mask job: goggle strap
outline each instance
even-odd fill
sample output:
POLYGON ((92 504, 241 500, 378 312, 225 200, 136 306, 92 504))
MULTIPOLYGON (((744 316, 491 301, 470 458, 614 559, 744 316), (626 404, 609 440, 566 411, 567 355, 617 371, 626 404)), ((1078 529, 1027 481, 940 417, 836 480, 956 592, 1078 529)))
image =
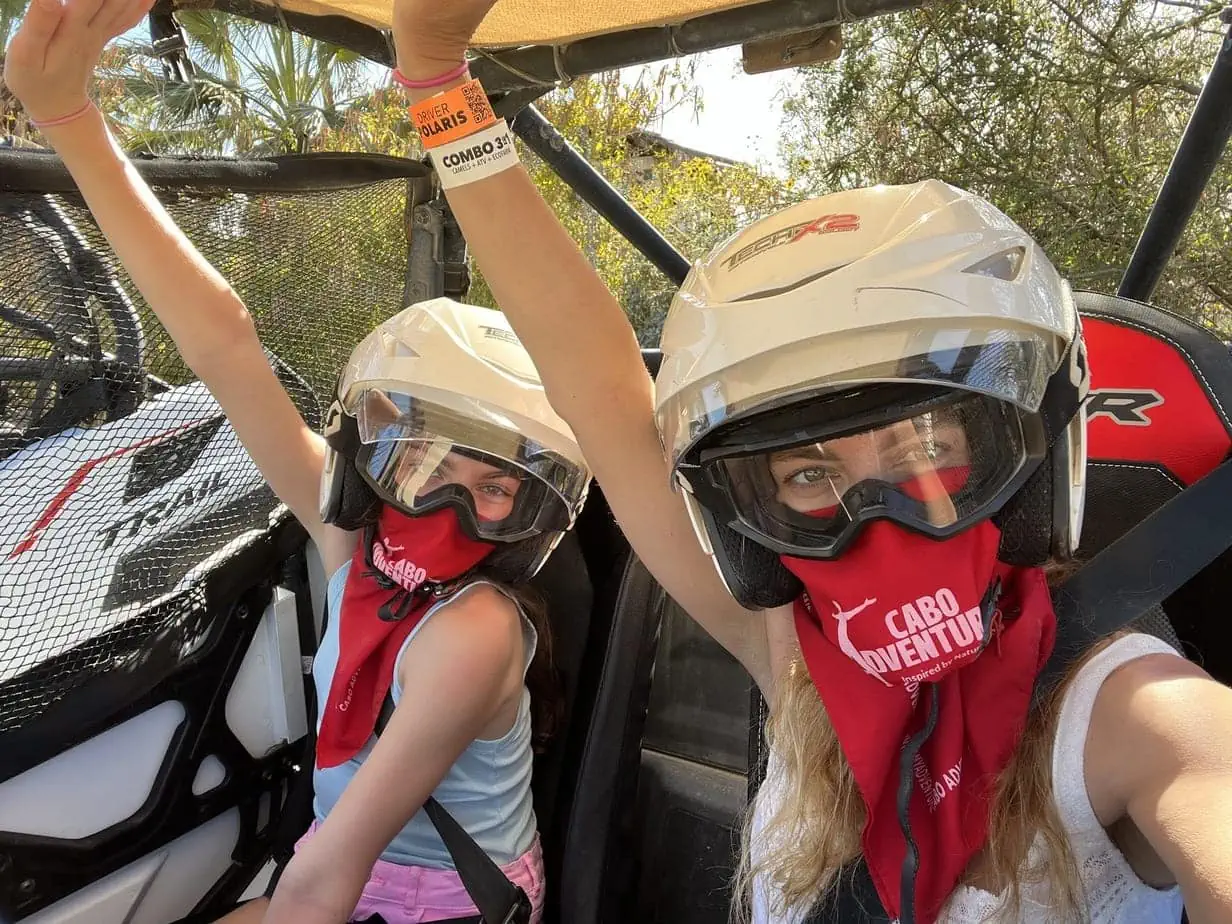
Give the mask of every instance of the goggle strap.
POLYGON ((357 420, 345 411, 340 400, 335 399, 327 410, 323 427, 323 436, 328 446, 341 456, 352 460, 356 458, 360 445, 357 420))
POLYGON ((1087 365, 1085 348, 1079 335, 1071 343, 1064 354, 1058 368, 1049 381, 1038 413, 1043 424, 1047 445, 1051 448, 1063 434, 1076 414, 1080 411, 1089 389, 1089 369, 1087 365))

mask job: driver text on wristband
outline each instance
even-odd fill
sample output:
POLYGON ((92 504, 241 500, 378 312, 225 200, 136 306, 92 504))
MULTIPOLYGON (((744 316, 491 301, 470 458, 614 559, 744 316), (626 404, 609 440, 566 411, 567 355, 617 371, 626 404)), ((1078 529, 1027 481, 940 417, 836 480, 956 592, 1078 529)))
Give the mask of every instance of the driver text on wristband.
POLYGON ((431 149, 460 139, 490 126, 496 122, 496 117, 479 80, 473 79, 446 92, 434 95, 413 105, 409 111, 426 149, 431 149))

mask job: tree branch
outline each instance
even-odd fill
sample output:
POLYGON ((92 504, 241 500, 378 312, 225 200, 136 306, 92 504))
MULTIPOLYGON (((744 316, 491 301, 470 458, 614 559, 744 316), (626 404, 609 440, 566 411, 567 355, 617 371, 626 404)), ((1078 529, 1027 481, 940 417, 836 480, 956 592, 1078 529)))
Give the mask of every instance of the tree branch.
POLYGON ((1049 0, 1050 4, 1075 27, 1092 39, 1102 52, 1101 58, 1117 67, 1125 74, 1133 77, 1147 85, 1167 86, 1196 97, 1200 92, 1200 86, 1185 81, 1148 75, 1124 60, 1112 49, 1108 41, 1093 30, 1057 0, 1049 0))
POLYGON ((1232 291, 1229 290, 1214 282, 1206 282, 1205 287, 1209 292, 1217 297, 1230 308, 1232 308, 1232 291))
POLYGON ((1154 0, 1155 5, 1162 5, 1185 8, 1201 13, 1210 11, 1211 7, 1207 4, 1196 2, 1190 2, 1190 0, 1154 0))

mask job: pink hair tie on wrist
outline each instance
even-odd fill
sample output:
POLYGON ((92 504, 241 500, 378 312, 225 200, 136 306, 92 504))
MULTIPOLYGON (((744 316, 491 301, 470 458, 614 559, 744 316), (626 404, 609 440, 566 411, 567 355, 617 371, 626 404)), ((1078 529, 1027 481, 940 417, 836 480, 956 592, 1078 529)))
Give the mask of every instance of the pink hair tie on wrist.
POLYGON ((443 85, 464 75, 467 71, 469 63, 465 58, 458 66, 438 76, 422 80, 413 80, 406 77, 396 66, 392 73, 394 81, 405 88, 414 89, 427 89, 443 85))
POLYGON ((82 107, 75 111, 66 115, 53 119, 41 121, 30 119, 29 124, 39 129, 63 125, 76 120, 83 116, 95 108, 93 101, 87 101, 82 107))

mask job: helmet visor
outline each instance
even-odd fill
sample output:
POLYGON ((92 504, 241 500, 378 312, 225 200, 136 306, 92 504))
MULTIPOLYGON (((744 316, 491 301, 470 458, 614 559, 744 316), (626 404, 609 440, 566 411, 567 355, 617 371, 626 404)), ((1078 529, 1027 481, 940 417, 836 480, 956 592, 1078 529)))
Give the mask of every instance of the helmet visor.
POLYGON ((1061 356, 1056 339, 1026 330, 1007 328, 940 328, 923 326, 854 331, 809 341, 740 362, 718 375, 681 390, 659 406, 657 420, 668 457, 674 464, 707 434, 759 408, 779 406, 830 390, 841 391, 873 384, 938 385, 996 398, 1030 412, 1037 410, 1061 356), (861 363, 856 360, 868 356, 894 357, 861 363))
POLYGON ((493 413, 462 413, 411 395, 370 387, 357 396, 354 412, 362 445, 356 459, 360 471, 382 500, 416 516, 448 505, 456 508, 464 529, 475 538, 509 542, 569 527, 585 494, 588 473, 561 455, 519 434, 493 413))
POLYGON ((745 431, 740 438, 755 442, 746 450, 702 449, 697 467, 682 465, 680 471, 702 504, 734 528, 781 553, 823 558, 838 556, 867 520, 883 518, 940 539, 990 516, 1029 474, 1041 452, 1039 435, 1030 432, 1029 418, 1011 405, 991 398, 951 393, 947 396, 855 414, 837 426, 807 421, 811 410, 784 411, 758 422, 758 435, 745 431))

